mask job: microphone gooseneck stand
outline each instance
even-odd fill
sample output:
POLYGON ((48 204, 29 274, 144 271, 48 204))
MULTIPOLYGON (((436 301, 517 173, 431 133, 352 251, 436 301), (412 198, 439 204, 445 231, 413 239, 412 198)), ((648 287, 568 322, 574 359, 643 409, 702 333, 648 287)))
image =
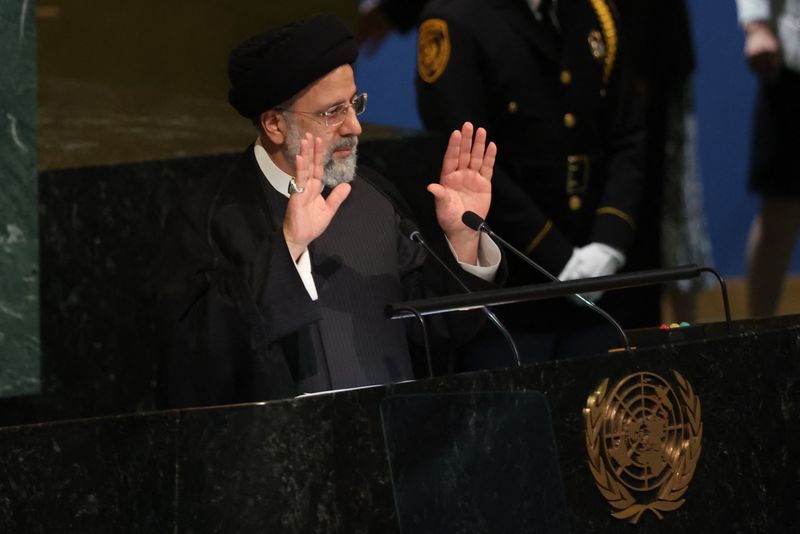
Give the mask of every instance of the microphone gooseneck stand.
MULTIPOLYGON (((400 223, 400 231, 411 240, 417 243, 425 249, 452 278, 456 280, 466 293, 473 293, 470 289, 450 268, 433 250, 422 237, 421 233, 414 223, 408 219, 403 219, 400 223)), ((488 308, 488 307, 484 306, 480 308, 489 320, 494 324, 504 337, 510 346, 516 365, 521 367, 521 361, 518 349, 511 335, 496 315, 488 308)))
MULTIPOLYGON (((562 283, 558 278, 492 231, 483 218, 471 211, 466 211, 462 216, 462 222, 471 229, 485 233, 498 242, 508 250, 512 252, 553 282, 562 283)), ((580 301, 581 303, 601 316, 615 328, 621 342, 627 352, 631 351, 630 343, 627 335, 622 328, 620 324, 603 309, 577 292, 570 295, 580 301)))

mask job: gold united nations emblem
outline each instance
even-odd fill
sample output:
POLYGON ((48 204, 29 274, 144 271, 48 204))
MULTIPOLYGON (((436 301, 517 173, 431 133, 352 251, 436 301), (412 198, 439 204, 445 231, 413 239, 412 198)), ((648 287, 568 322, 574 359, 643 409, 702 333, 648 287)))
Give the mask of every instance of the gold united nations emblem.
POLYGON ((428 83, 434 83, 444 72, 448 64, 451 52, 451 46, 447 23, 443 19, 426 19, 420 26, 418 37, 418 71, 421 78, 428 83))
POLYGON ((684 495, 694 474, 700 453, 703 428, 699 398, 695 395, 689 382, 677 372, 673 371, 675 382, 671 382, 654 373, 642 372, 627 376, 610 388, 608 378, 588 398, 584 411, 587 449, 590 469, 600 492, 615 510, 611 516, 637 523, 645 511, 650 511, 662 520, 662 512, 674 511, 685 503, 684 495))

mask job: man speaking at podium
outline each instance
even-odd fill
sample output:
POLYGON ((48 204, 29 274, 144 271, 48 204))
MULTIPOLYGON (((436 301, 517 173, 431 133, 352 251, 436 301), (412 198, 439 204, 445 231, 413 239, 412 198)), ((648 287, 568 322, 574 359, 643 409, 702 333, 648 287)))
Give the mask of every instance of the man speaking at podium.
MULTIPOLYGON (((252 37, 231 52, 229 62, 229 102, 244 117, 254 122, 258 138, 225 173, 210 176, 168 220, 158 282, 162 347, 160 376, 161 404, 178 407, 257 401, 313 392, 414 379, 405 324, 385 318, 382 310, 388 303, 455 291, 439 266, 427 264, 425 252, 398 231, 404 217, 379 175, 356 165, 357 140, 362 131, 357 115, 364 111, 368 95, 357 92, 352 65, 358 52, 350 32, 335 17, 317 16, 252 37)), ((491 179, 496 152, 494 143, 486 144, 486 132, 467 123, 451 135, 444 158, 439 182, 428 186, 435 199, 436 216, 456 261, 469 274, 464 277, 477 290, 495 277, 502 256, 494 243, 462 224, 461 217, 467 209, 486 217, 491 199, 491 179)), ((475 330, 481 315, 473 313, 439 321, 433 330, 447 343, 475 330)))

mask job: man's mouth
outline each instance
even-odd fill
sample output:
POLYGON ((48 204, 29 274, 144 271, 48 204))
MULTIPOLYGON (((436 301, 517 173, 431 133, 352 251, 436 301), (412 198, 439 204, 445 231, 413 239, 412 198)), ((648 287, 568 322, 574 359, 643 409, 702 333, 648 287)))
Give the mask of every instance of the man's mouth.
POLYGON ((341 159, 350 157, 354 152, 358 143, 350 140, 345 140, 334 147, 332 152, 332 156, 337 159, 341 159))

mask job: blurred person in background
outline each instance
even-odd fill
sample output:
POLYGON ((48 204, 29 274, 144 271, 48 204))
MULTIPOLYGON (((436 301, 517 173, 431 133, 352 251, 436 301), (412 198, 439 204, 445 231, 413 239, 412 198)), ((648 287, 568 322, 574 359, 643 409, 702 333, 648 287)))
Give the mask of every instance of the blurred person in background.
MULTIPOLYGON (((645 270, 689 264, 710 265, 712 261, 710 241, 703 206, 702 188, 698 170, 695 117, 692 86, 695 60, 689 13, 685 1, 664 2, 660 0, 617 0, 624 30, 630 44, 635 90, 643 103, 645 123, 647 132, 645 173, 646 177, 636 239, 627 266, 632 270, 645 270)), ((669 284, 664 292, 660 285, 638 288, 637 295, 648 304, 640 307, 638 317, 628 317, 627 327, 645 327, 662 321, 660 305, 663 293, 672 312, 672 320, 693 322, 696 317, 696 295, 707 285, 702 277, 669 284)))
POLYGON ((744 55, 751 69, 759 79, 759 90, 754 112, 749 180, 749 189, 761 196, 760 210, 752 223, 746 251, 748 267, 748 312, 753 317, 774 315, 777 309, 800 222, 800 168, 797 164, 796 154, 800 137, 800 0, 737 0, 738 17, 745 34, 744 55))

